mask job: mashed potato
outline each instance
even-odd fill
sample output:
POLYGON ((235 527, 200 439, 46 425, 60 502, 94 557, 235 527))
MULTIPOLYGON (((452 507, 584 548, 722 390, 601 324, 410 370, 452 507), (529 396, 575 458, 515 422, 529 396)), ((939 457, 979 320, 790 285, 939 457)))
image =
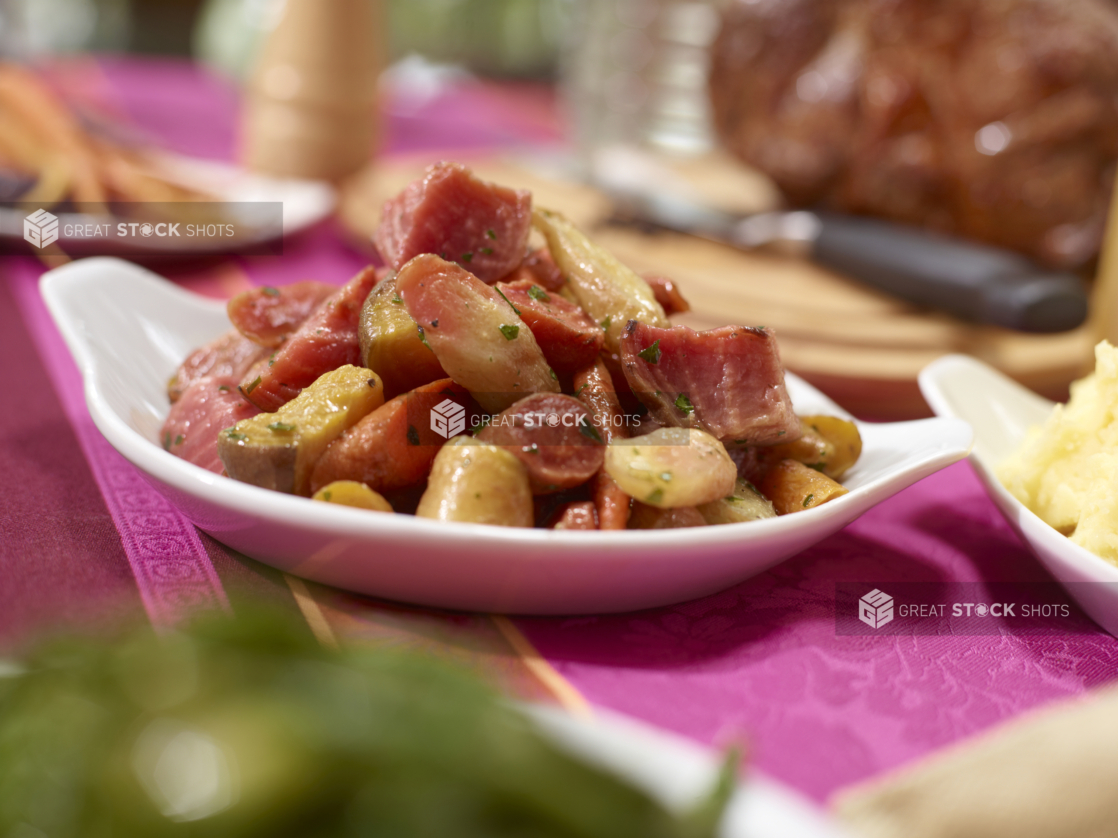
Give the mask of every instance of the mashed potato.
POLYGON ((1058 405, 1043 425, 1031 429, 1021 448, 998 467, 998 477, 1009 491, 1044 521, 1070 537, 1072 541, 1118 565, 1118 349, 1105 341, 1096 346, 1096 371, 1071 385, 1071 396, 1067 405, 1058 405))

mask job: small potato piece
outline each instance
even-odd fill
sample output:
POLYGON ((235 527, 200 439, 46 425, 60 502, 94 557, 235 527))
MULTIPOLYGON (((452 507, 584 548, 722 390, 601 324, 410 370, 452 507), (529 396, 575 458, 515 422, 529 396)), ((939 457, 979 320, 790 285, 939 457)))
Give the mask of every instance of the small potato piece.
POLYGON ((626 494, 649 505, 664 508, 695 506, 713 501, 731 494, 735 485, 737 470, 722 443, 706 432, 695 428, 663 428, 649 434, 629 439, 616 439, 606 448, 604 469, 626 494))
POLYGON ((606 331, 605 346, 608 352, 618 353, 623 329, 631 319, 653 326, 668 328, 670 324, 652 289, 646 281, 604 249, 590 242, 578 228, 558 212, 533 207, 532 223, 545 239, 552 257, 558 267, 568 278, 568 284, 578 304, 606 331))
POLYGON ((315 463, 332 441, 367 414, 381 406, 384 400, 382 382, 372 371, 351 365, 345 365, 323 375, 275 413, 265 413, 243 420, 219 435, 218 453, 230 477, 261 487, 304 496, 310 496, 310 478, 315 463))
POLYGON ((321 489, 312 496, 313 500, 337 504, 374 511, 392 513, 393 509, 390 503, 380 494, 364 484, 356 481, 340 480, 329 484, 321 489))
POLYGON ((731 524, 776 517, 776 512, 772 503, 758 492, 746 481, 738 479, 732 495, 699 506, 698 510, 708 525, 731 524))
POLYGON ((834 453, 827 459, 823 470, 824 474, 837 480, 857 462, 862 450, 862 441, 857 427, 853 422, 838 417, 826 415, 812 415, 801 417, 806 433, 809 429, 833 447, 834 453))
POLYGON ((663 529, 697 527, 708 525, 703 516, 696 507, 690 506, 679 507, 670 509, 663 509, 638 502, 634 502, 632 512, 628 522, 628 529, 663 529))
POLYGON ((463 436, 456 438, 441 448, 433 463, 427 486, 416 511, 417 517, 446 521, 477 523, 514 527, 530 527, 534 525, 533 503, 527 470, 516 457, 499 447, 482 443, 470 437, 463 436))
POLYGON ((785 459, 773 466, 768 472, 759 488, 764 495, 771 500, 777 514, 782 515, 804 511, 813 508, 842 495, 847 494, 848 490, 824 474, 795 460, 785 459))
POLYGON ((408 312, 397 292, 395 277, 390 276, 377 285, 365 301, 360 314, 358 333, 363 365, 375 372, 384 382, 386 398, 390 398, 447 376, 433 351, 421 339, 416 322, 408 312))

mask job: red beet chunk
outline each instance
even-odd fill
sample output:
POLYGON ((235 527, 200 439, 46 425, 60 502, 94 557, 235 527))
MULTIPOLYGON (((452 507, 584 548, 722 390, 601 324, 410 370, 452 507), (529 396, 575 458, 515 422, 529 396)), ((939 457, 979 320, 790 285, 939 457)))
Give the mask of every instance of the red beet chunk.
POLYGON ((217 474, 223 474, 224 467, 217 453, 218 437, 221 431, 232 426, 243 419, 256 415, 259 411, 242 399, 236 388, 238 379, 226 376, 202 378, 192 383, 173 406, 161 430, 160 439, 162 445, 173 454, 217 474))
POLYGON ((244 375, 239 388, 244 398, 265 412, 273 412, 294 398, 321 375, 347 364, 360 365, 361 361, 357 330, 360 310, 376 281, 376 271, 371 267, 364 270, 321 305, 275 353, 267 362, 258 365, 244 375))
POLYGON ((633 391, 649 409, 653 419, 667 426, 700 428, 727 442, 745 440, 752 445, 790 441, 800 436, 800 424, 787 393, 778 347, 773 333, 765 328, 732 326, 697 332, 683 325, 665 329, 630 321, 621 339, 621 355, 624 373, 633 391))
POLYGON ((418 254, 430 253, 460 264, 485 282, 492 283, 506 275, 521 263, 528 241, 531 217, 531 194, 525 190, 514 190, 479 180, 467 167, 457 163, 444 162, 431 167, 421 179, 412 183, 399 195, 385 204, 381 222, 374 234, 374 242, 387 264, 397 270, 418 254))
POLYGON ((229 301, 227 309, 230 320, 242 335, 258 345, 274 349, 278 347, 329 297, 337 291, 335 287, 315 281, 304 281, 280 288, 265 287, 250 290, 238 295, 229 301))
POLYGON ((498 283, 497 287, 519 311, 521 319, 527 324, 551 367, 561 373, 572 373, 594 363, 603 345, 605 332, 581 308, 556 294, 548 292, 532 280, 522 279, 512 283, 498 283))
POLYGON ((594 422, 594 416, 583 404, 573 397, 557 394, 537 394, 520 400, 497 416, 476 435, 480 441, 504 447, 518 458, 527 468, 533 493, 542 494, 573 488, 586 482, 599 470, 604 458, 603 437, 594 422))
POLYGON ((215 377, 231 377, 239 381, 259 360, 267 357, 269 351, 244 337, 237 330, 231 330, 205 346, 198 349, 189 355, 168 383, 168 395, 171 402, 176 402, 192 384, 204 378, 215 377))

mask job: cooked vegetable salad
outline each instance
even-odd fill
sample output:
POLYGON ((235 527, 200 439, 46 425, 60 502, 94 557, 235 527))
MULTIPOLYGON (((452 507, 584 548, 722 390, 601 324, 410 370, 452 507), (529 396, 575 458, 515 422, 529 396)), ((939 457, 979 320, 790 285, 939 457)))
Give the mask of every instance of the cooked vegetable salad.
POLYGON ((559 213, 532 206, 531 194, 483 182, 461 164, 440 163, 387 204, 375 240, 386 267, 366 269, 339 290, 314 282, 249 291, 228 303, 234 330, 188 357, 168 387, 173 406, 161 435, 168 450, 206 468, 258 486, 375 511, 392 511, 450 521, 573 529, 667 528, 735 523, 808 510, 847 492, 837 481, 857 460, 862 444, 855 424, 835 417, 798 417, 793 411, 774 333, 764 327, 733 325, 701 332, 670 323, 668 315, 688 308, 674 283, 662 277, 641 277, 594 243, 559 213), (546 246, 529 246, 533 227, 546 246))

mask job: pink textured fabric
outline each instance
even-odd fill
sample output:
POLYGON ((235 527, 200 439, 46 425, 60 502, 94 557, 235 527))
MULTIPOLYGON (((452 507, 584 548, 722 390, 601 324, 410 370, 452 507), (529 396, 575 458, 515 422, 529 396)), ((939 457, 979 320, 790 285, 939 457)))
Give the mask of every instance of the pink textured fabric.
POLYGON ((517 622, 544 655, 592 702, 619 710, 708 743, 744 736, 758 767, 821 800, 840 787, 904 763, 1047 701, 1079 693, 1118 677, 1118 642, 1079 614, 1081 633, 1055 637, 982 636, 836 637, 834 617, 835 581, 863 581, 887 590, 889 581, 1028 582, 1055 584, 1009 529, 966 463, 960 463, 902 492, 836 534, 771 571, 720 594, 682 605, 624 615, 559 619, 522 619, 517 622))

